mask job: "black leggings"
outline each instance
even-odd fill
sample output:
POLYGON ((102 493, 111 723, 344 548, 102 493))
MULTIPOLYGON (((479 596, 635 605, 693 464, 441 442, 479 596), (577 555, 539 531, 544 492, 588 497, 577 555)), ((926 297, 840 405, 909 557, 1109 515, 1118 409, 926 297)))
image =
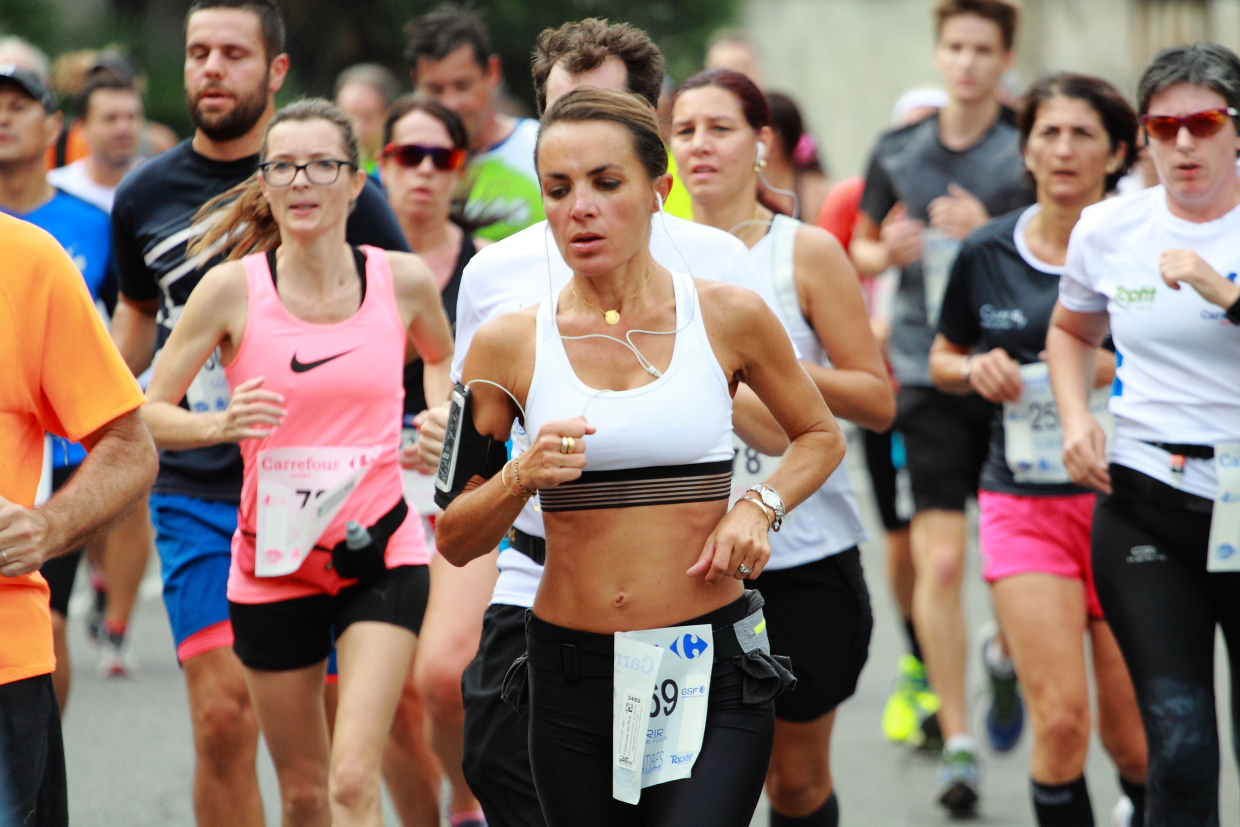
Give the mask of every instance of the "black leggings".
MULTIPOLYGON (((548 827, 748 827, 757 806, 766 774, 774 732, 774 703, 746 704, 741 700, 744 672, 729 659, 713 665, 704 742, 690 777, 642 789, 640 803, 634 806, 612 799, 612 677, 567 677, 561 672, 529 666, 529 754, 538 795, 548 827)), ((528 628, 530 649, 564 643, 613 659, 613 637, 566 629, 531 617, 528 628)))
MULTIPOLYGON (((1234 681, 1240 673, 1240 573, 1207 573, 1206 558, 1210 525, 1209 500, 1187 495, 1132 469, 1111 465, 1113 494, 1098 499, 1092 534, 1093 567, 1098 595, 1133 679, 1149 746, 1146 827, 1216 827, 1219 823, 1218 784, 1220 764, 1214 685, 1215 625, 1221 625, 1227 642, 1232 682, 1233 728, 1240 727, 1240 700, 1234 681)), ((1233 748, 1240 752, 1240 729, 1233 732, 1233 748)))

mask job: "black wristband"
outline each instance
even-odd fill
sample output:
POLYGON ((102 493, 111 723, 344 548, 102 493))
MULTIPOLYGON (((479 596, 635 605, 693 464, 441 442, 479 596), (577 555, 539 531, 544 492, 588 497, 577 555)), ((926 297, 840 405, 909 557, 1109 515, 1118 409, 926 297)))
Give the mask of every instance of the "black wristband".
POLYGON ((1240 298, 1238 298, 1232 305, 1225 310, 1225 317, 1234 325, 1240 326, 1240 298))

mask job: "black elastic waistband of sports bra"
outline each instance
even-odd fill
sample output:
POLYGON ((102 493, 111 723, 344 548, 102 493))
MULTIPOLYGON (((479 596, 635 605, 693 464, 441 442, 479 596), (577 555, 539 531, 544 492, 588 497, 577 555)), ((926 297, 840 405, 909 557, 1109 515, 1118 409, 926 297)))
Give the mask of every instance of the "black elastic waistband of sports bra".
POLYGON ((726 500, 731 494, 732 460, 667 466, 657 466, 609 471, 585 472, 576 480, 539 491, 540 507, 545 512, 588 510, 726 500))
POLYGON ((546 543, 545 539, 529 534, 513 527, 509 529, 507 536, 510 547, 528 557, 539 566, 545 565, 546 553, 546 543))
POLYGON ((1187 458, 1208 460, 1215 457, 1215 449, 1211 446, 1164 443, 1160 442, 1146 441, 1146 443, 1165 451, 1173 455, 1182 456, 1187 458))
POLYGON ((1112 463, 1109 469, 1112 481, 1113 496, 1150 502, 1155 504, 1199 514, 1213 514, 1213 500, 1178 489, 1139 471, 1112 463))

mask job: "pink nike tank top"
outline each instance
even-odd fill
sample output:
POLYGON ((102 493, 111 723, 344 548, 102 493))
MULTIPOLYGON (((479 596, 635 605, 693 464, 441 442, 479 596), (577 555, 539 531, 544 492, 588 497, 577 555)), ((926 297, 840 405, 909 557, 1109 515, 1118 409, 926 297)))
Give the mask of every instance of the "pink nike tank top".
MULTIPOLYGON (((330 549, 343 539, 347 520, 355 520, 368 527, 389 511, 403 495, 399 461, 406 331, 398 313, 387 254, 376 248, 366 246, 366 290, 360 307, 350 318, 334 324, 315 324, 298 319, 282 305, 263 253, 244 257, 248 296, 246 327, 234 360, 224 369, 231 388, 258 376, 264 377, 262 388, 284 395, 285 420, 269 437, 241 441, 244 475, 237 530, 232 541, 232 559, 227 592, 229 600, 241 603, 268 603, 321 593, 334 594, 356 581, 339 577, 330 565, 330 549), (314 463, 314 449, 357 449, 366 453, 370 468, 294 573, 274 577, 255 576, 255 562, 260 454, 282 448, 281 456, 305 456, 305 462, 314 463)), ((388 542, 385 559, 388 567, 429 563, 429 551, 421 522, 412 511, 388 542)))

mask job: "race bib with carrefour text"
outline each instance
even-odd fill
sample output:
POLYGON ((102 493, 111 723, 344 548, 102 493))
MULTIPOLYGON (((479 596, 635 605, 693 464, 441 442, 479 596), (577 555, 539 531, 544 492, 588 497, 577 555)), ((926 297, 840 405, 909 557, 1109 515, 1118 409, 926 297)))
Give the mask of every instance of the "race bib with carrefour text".
POLYGON ((613 687, 613 799, 637 805, 643 788, 689 777, 703 742, 714 656, 713 633, 709 624, 616 633, 613 687))
POLYGON ((382 446, 365 447, 287 447, 263 451, 258 454, 258 498, 255 558, 255 575, 261 577, 277 577, 295 572, 360 483, 382 451, 382 446))

